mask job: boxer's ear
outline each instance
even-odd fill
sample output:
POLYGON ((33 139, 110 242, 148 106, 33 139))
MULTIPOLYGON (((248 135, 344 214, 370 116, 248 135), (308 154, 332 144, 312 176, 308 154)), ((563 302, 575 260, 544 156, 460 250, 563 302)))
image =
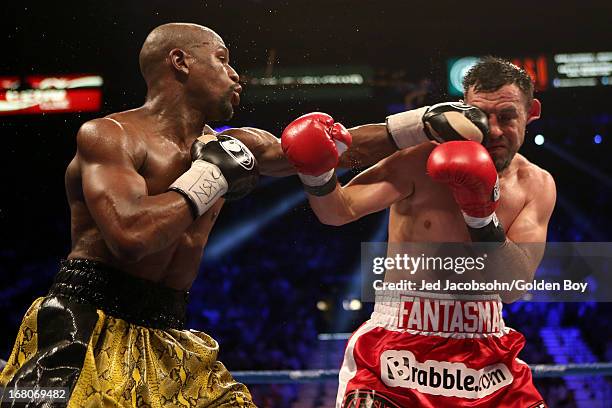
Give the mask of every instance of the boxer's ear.
POLYGON ((540 118, 541 112, 541 102, 537 99, 534 98, 527 114, 528 115, 526 124, 527 123, 528 124, 540 118))
POLYGON ((168 54, 168 58, 172 66, 176 71, 181 73, 185 75, 189 75, 189 60, 191 57, 183 50, 179 48, 175 48, 170 50, 168 54))

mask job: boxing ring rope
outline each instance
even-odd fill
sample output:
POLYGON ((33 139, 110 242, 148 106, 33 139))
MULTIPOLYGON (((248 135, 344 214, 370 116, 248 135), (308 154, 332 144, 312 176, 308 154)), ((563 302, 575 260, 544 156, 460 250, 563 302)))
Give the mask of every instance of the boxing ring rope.
MULTIPOLYGON (((318 370, 287 370, 265 371, 234 371, 232 374, 236 380, 248 384, 289 384, 318 383, 330 380, 338 380, 338 370, 332 369, 320 369, 318 370)), ((545 378, 575 376, 612 376, 612 362, 606 362, 602 363, 572 364, 541 364, 529 365, 531 369, 534 378, 545 378)))

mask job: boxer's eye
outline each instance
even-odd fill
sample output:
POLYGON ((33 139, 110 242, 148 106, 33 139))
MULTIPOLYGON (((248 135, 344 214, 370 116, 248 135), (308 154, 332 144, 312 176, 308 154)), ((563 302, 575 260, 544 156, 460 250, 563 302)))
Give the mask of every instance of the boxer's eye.
POLYGON ((504 115, 500 115, 498 119, 500 123, 506 123, 511 121, 516 117, 513 115, 508 114, 504 115))

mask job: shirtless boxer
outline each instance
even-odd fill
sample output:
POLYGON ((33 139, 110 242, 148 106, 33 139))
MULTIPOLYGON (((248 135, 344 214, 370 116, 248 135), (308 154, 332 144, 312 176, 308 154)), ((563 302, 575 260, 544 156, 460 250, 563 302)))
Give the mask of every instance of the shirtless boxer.
MULTIPOLYGON (((239 76, 229 64, 229 54, 222 39, 210 29, 198 25, 173 23, 159 26, 147 36, 138 59, 148 90, 144 106, 84 123, 77 135, 77 154, 67 168, 65 182, 71 213, 72 250, 63 264, 47 297, 36 300, 25 315, 10 359, 0 378, 0 388, 67 387, 68 407, 97 406, 253 406, 248 390, 234 380, 218 360, 218 342, 203 333, 184 329, 188 290, 196 277, 204 246, 225 199, 239 199, 256 185, 258 172, 269 175, 294 174, 294 168, 285 159, 278 139, 267 132, 253 128, 233 129, 216 136, 208 126, 198 140, 205 122, 229 119, 240 99, 239 76)), ((366 125, 350 130, 354 147, 339 159, 342 166, 350 162, 371 164, 393 152, 384 125, 366 125)), ((33 400, 30 406, 40 406, 44 400, 33 400)), ((331 165, 339 164, 336 154, 331 165)))
MULTIPOLYGON (((533 85, 526 72, 503 60, 487 57, 471 69, 464 80, 465 102, 484 111, 488 119, 489 135, 483 146, 473 141, 438 143, 427 142, 424 133, 431 131, 431 113, 437 106, 401 113, 387 118, 387 126, 394 141, 401 150, 357 176, 342 188, 334 179, 333 170, 315 156, 302 161, 302 144, 318 143, 321 135, 314 129, 295 129, 292 123, 283 134, 283 144, 289 158, 301 172, 311 206, 322 223, 341 226, 371 213, 390 208, 389 243, 418 242, 489 242, 495 245, 495 252, 489 255, 510 265, 504 272, 514 278, 531 280, 543 254, 541 245, 519 247, 516 243, 542 243, 546 241, 547 226, 557 196, 551 175, 516 153, 524 141, 526 125, 540 116, 541 104, 533 95, 533 85)), ((514 301, 520 294, 512 292, 495 295, 465 296, 434 293, 392 291, 377 297, 373 317, 360 327, 349 340, 340 374, 337 407, 544 407, 544 402, 532 383, 529 367, 516 358, 525 343, 522 334, 504 326, 501 314, 501 301, 514 301), (467 316, 485 324, 468 324, 467 316)), ((315 150, 334 149, 321 143, 315 150)))

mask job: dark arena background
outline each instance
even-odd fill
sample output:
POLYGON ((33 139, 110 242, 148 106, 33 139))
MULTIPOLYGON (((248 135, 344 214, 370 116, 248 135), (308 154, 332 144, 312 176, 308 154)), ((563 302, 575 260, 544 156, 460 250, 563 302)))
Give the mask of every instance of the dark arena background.
MULTIPOLYGON (((138 68, 138 52, 147 33, 158 24, 176 21, 198 23, 212 28, 224 38, 244 88, 241 105, 230 122, 212 124, 215 128, 249 126, 265 129, 278 136, 291 120, 310 111, 325 111, 347 126, 382 122, 388 114, 443 101, 458 100, 457 78, 476 57, 490 55, 505 57, 524 67, 533 76, 543 108, 542 118, 529 126, 521 153, 554 176, 559 196, 549 227, 548 240, 562 242, 607 242, 612 240, 611 200, 612 196, 612 2, 600 1, 421 2, 229 0, 223 1, 2 2, 0 77, 0 133, 2 137, 2 199, 0 210, 0 359, 8 359, 23 315, 34 299, 45 294, 70 244, 70 219, 64 191, 64 172, 75 151, 75 134, 84 121, 141 105, 146 90, 138 68)), ((377 213, 340 228, 321 225, 310 209, 297 176, 280 179, 263 178, 258 188, 245 199, 225 205, 204 254, 199 276, 190 292, 189 327, 210 333, 220 344, 220 360, 249 386, 259 407, 333 407, 336 398, 337 376, 347 336, 369 317, 373 304, 360 302, 360 242, 386 241, 386 212, 377 213), (285 370, 266 377, 240 371, 285 370)), ((611 304, 590 302, 556 303, 517 302, 504 307, 505 323, 523 333, 528 341, 520 357, 529 364, 580 365, 612 362, 611 304)), ((601 364, 585 375, 536 375, 535 383, 550 407, 612 407, 612 380, 609 365, 601 364)), ((342 174, 342 182, 356 174, 356 170, 342 174)))

